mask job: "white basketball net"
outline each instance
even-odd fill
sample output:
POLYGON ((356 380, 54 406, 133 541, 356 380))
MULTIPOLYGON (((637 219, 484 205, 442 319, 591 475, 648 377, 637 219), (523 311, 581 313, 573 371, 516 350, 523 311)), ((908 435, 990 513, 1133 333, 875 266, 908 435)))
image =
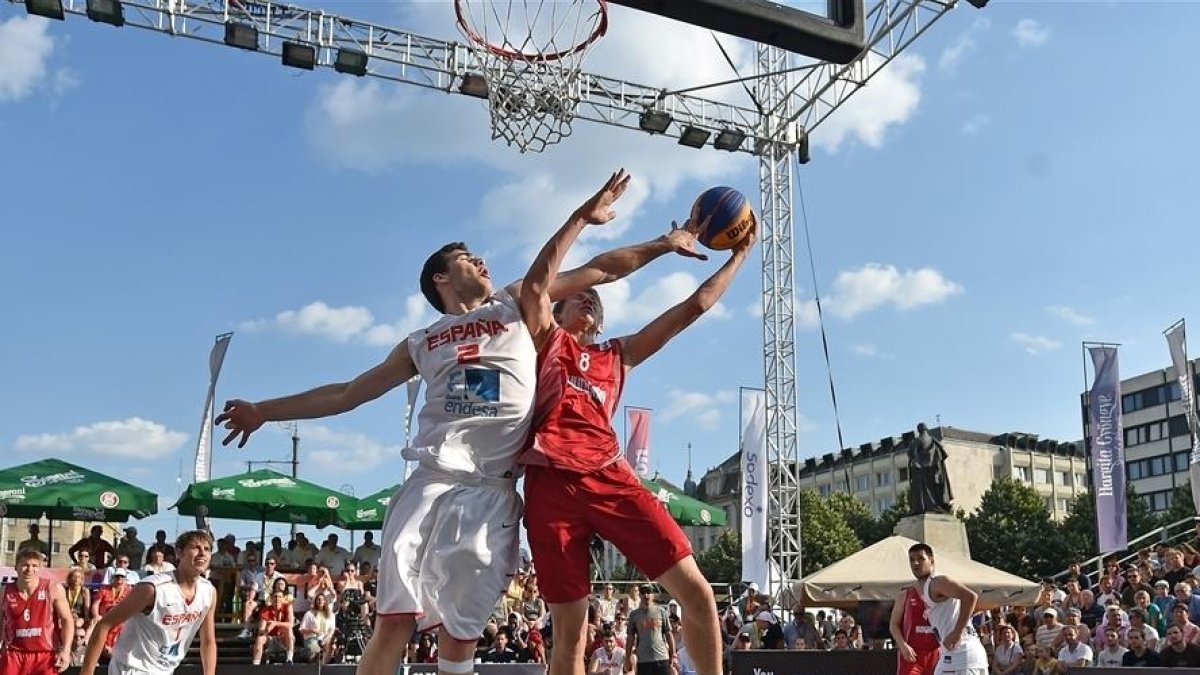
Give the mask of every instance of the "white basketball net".
POLYGON ((581 66, 588 49, 607 29, 607 0, 455 0, 459 27, 477 58, 487 87, 493 139, 502 139, 521 150, 538 152, 570 135, 572 122, 580 101, 581 66))

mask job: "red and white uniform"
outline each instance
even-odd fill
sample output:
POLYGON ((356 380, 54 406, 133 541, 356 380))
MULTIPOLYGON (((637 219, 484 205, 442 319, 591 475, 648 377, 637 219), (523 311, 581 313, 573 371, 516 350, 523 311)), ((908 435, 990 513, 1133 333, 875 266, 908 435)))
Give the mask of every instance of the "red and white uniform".
POLYGON ((658 499, 645 488, 627 462, 623 461, 611 419, 618 407, 625 376, 621 341, 615 339, 585 347, 563 329, 557 326, 539 357, 532 437, 518 460, 525 465, 526 527, 535 565, 541 570, 555 570, 555 574, 539 576, 539 588, 548 602, 568 602, 587 597, 590 591, 588 571, 592 534, 598 534, 613 544, 652 580, 692 553, 689 542, 658 499))
POLYGON ((914 587, 909 587, 905 592, 902 628, 904 639, 915 652, 917 659, 911 663, 898 654, 898 675, 932 675, 937 666, 940 648, 940 644, 935 629, 929 624, 926 614, 926 606, 919 591, 914 587))
POLYGON ((212 584, 202 577, 195 580, 195 593, 190 603, 186 600, 173 572, 150 575, 141 580, 139 584, 153 584, 155 591, 154 603, 149 613, 137 613, 124 624, 124 629, 116 643, 109 666, 109 675, 168 675, 174 672, 186 655, 207 614, 215 601, 216 593, 212 584))
POLYGON ((0 673, 7 675, 11 673, 25 675, 58 675, 55 666, 55 618, 49 580, 42 579, 33 592, 26 597, 21 592, 18 581, 11 582, 5 589, 3 599, 4 622, 3 651, 0 657, 0 673))

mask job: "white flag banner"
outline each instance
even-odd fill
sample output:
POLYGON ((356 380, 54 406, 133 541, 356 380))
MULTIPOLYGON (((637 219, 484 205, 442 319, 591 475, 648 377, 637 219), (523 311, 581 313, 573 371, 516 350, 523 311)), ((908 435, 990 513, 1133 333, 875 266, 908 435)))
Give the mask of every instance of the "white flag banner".
MULTIPOLYGON (((404 418, 404 429, 405 447, 410 447, 412 438, 412 424, 418 396, 422 380, 419 375, 413 377, 408 381, 406 386, 407 400, 404 418)), ((414 462, 410 461, 406 461, 404 478, 407 480, 413 469, 414 462)))
POLYGON ((227 333, 218 336, 210 353, 209 363, 210 369, 210 378, 195 458, 194 477, 194 482, 201 482, 211 480, 211 457, 212 451, 211 436, 214 417, 214 405, 215 389, 227 350, 232 337, 234 333, 227 333))
POLYGON ((1192 379, 1187 355, 1185 322, 1181 320, 1165 333, 1172 361, 1181 391, 1181 401, 1191 440, 1191 447, 1189 467, 1190 482, 1194 506, 1200 509, 1200 425, 1196 413, 1192 379))
POLYGON ((764 391, 755 389, 742 389, 740 405, 742 425, 740 454, 741 458, 741 525, 742 581, 756 583, 761 592, 770 593, 770 575, 768 537, 768 503, 766 429, 766 404, 764 391))

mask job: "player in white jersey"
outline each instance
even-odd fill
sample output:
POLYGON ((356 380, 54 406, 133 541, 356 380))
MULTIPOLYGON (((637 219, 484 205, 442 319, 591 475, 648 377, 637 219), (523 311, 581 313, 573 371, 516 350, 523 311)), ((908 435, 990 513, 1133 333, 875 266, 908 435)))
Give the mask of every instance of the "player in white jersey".
MULTIPOLYGON (((328 385, 297 395, 255 403, 231 400, 215 421, 231 431, 223 445, 240 436, 239 447, 265 422, 325 417, 346 412, 379 397, 419 374, 427 384, 417 438, 404 455, 420 464, 391 500, 384 526, 375 629, 358 669, 359 675, 395 675, 414 629, 439 627, 439 671, 451 675, 473 672, 475 644, 518 563, 518 526, 523 506, 514 486, 519 470, 514 461, 528 434, 536 375, 536 353, 515 298, 520 296, 520 280, 494 293, 486 264, 459 242, 439 248, 425 263, 420 278, 422 293, 444 317, 400 343, 382 363, 347 383, 328 385)), ((670 233, 649 242, 601 254, 580 268, 556 278, 548 293, 554 301, 623 277, 669 251, 696 257, 694 231, 673 228, 670 233)), ((570 217, 598 224, 613 219, 612 205, 627 188, 629 177, 620 170, 570 217)))
POLYGON ((176 542, 177 566, 174 571, 149 576, 140 580, 124 600, 101 618, 92 631, 79 675, 93 675, 107 636, 113 628, 125 624, 114 648, 108 670, 109 675, 171 675, 185 658, 197 633, 201 635, 201 659, 204 675, 215 675, 217 659, 214 618, 216 593, 212 584, 204 577, 210 563, 213 540, 208 532, 198 530, 183 533, 176 542))
POLYGON ((928 623, 934 629, 941 645, 941 655, 933 675, 988 675, 989 666, 986 651, 970 621, 978 597, 975 592, 958 582, 944 575, 936 575, 934 571, 934 555, 931 547, 922 542, 909 547, 909 562, 925 604, 928 623))

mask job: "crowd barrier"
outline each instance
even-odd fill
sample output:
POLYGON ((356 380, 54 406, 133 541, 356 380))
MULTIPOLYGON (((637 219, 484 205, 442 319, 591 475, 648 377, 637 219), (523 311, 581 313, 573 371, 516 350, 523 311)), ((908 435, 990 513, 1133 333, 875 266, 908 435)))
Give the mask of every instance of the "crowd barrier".
MULTIPOLYGON (((357 667, 355 664, 346 664, 322 666, 319 670, 317 665, 300 664, 257 666, 246 664, 218 664, 218 675, 315 675, 319 672, 323 675, 353 675, 357 667)), ((546 675, 545 664, 475 664, 475 675, 546 675)), ((433 674, 437 672, 436 664, 406 665, 397 675, 433 674)), ((201 666, 182 666, 176 670, 176 675, 202 675, 201 666)), ((78 675, 79 669, 73 667, 64 671, 64 675, 78 675)), ((108 672, 102 668, 97 672, 108 672)))
MULTIPOLYGON (((839 651, 806 651, 752 650, 754 651, 734 651, 732 675, 895 675, 897 663, 895 650, 839 651)), ((1069 668, 1068 675, 1161 675, 1165 669, 1157 668, 1069 668)), ((1200 668, 1175 668, 1168 671, 1173 674, 1200 675, 1200 668)))

